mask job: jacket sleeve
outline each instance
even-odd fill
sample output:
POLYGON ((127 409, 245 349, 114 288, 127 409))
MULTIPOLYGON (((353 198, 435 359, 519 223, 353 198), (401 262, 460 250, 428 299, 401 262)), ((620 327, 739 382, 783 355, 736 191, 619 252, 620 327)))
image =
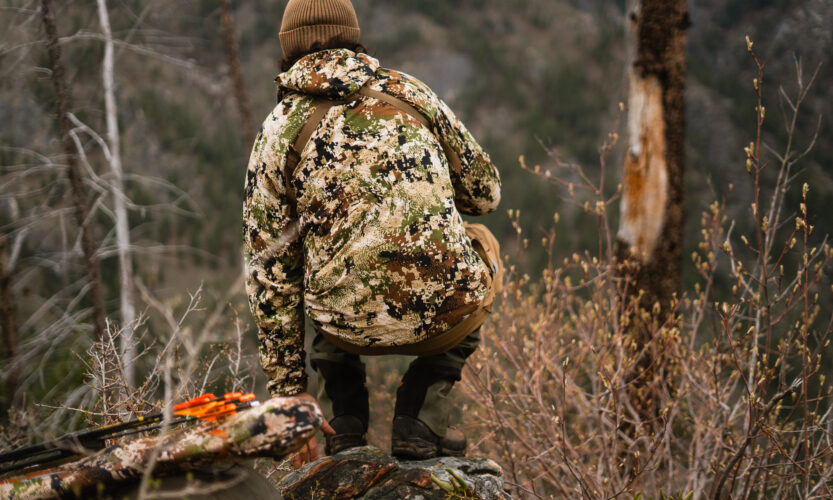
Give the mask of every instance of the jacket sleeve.
POLYGON ((306 391, 307 379, 305 368, 303 298, 303 251, 298 225, 285 192, 283 174, 286 146, 284 125, 277 110, 266 121, 255 142, 248 166, 245 193, 244 214, 244 254, 246 269, 246 285, 249 302, 258 330, 260 362, 267 378, 267 386, 272 396, 292 396, 306 391))
POLYGON ((439 99, 439 105, 434 124, 450 164, 450 174, 455 193, 455 203, 461 213, 474 216, 483 215, 493 212, 499 204, 501 183, 498 171, 487 153, 483 150, 463 124, 443 101, 439 99))

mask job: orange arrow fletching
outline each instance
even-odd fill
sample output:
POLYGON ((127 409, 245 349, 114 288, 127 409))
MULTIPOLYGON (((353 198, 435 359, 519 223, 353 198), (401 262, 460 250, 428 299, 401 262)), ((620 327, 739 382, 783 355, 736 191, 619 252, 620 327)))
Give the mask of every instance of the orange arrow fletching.
POLYGON ((178 416, 190 417, 206 421, 214 421, 219 418, 232 415, 236 413, 237 407, 236 403, 243 403, 253 401, 257 398, 254 393, 248 393, 234 392, 225 394, 223 399, 218 398, 212 394, 206 394, 198 397, 186 402, 178 404, 174 408, 174 414, 178 416))
POLYGON ((219 399, 213 394, 208 393, 198 397, 182 403, 180 403, 174 406, 174 412, 188 408, 203 405, 219 399))
POLYGON ((205 421, 215 421, 219 418, 230 416, 236 414, 237 409, 237 405, 233 403, 228 403, 224 404, 220 404, 201 414, 198 418, 205 421))

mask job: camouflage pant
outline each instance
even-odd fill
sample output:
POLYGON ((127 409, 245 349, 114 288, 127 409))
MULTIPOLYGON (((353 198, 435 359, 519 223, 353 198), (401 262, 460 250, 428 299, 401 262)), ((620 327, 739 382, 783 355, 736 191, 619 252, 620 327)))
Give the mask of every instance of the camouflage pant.
MULTIPOLYGON (((398 390, 395 411, 395 415, 408 415, 420 419, 437 435, 444 436, 448 427, 449 418, 454 406, 450 393, 454 383, 460 380, 462 369, 468 357, 476 350, 480 343, 480 334, 478 328, 449 351, 438 355, 418 357, 411 362, 398 390)), ((360 356, 339 349, 319 333, 313 341, 310 355, 311 363, 319 378, 317 398, 326 419, 330 420, 338 416, 349 415, 357 417, 367 426, 369 418, 368 395, 365 368, 360 356)))

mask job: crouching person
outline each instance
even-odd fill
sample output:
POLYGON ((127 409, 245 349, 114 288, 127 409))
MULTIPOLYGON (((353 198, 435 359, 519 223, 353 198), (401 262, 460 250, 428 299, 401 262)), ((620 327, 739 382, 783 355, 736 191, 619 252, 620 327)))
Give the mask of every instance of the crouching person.
MULTIPOLYGON (((248 296, 259 331, 261 362, 273 396, 303 396, 318 401, 332 429, 325 425, 327 454, 366 444, 369 413, 365 370, 360 355, 415 355, 398 391, 392 430, 392 452, 399 457, 464 456, 467 441, 461 432, 447 427, 453 403, 448 396, 466 361, 480 343, 479 328, 488 315, 501 280, 498 243, 484 226, 464 223, 460 214, 479 216, 494 211, 500 201, 500 178, 490 159, 448 107, 425 84, 401 72, 384 68, 360 46, 358 21, 350 0, 289 0, 279 35, 285 57, 277 80, 279 103, 262 125, 249 162, 245 189, 244 236, 248 296), (307 394, 304 342, 305 313, 316 329, 310 361, 319 378, 317 397, 307 394)), ((308 453, 299 460, 315 459, 315 440, 308 444, 308 453)))

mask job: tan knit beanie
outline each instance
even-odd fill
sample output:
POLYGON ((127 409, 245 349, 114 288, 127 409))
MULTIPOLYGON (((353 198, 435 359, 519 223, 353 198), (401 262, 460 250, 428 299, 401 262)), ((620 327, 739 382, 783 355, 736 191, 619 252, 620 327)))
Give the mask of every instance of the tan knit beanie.
POLYGON ((280 42, 285 57, 292 57, 309 52, 311 47, 317 42, 324 43, 337 36, 354 43, 358 43, 360 31, 356 14, 353 6, 349 0, 290 0, 285 10, 279 35, 280 42))

